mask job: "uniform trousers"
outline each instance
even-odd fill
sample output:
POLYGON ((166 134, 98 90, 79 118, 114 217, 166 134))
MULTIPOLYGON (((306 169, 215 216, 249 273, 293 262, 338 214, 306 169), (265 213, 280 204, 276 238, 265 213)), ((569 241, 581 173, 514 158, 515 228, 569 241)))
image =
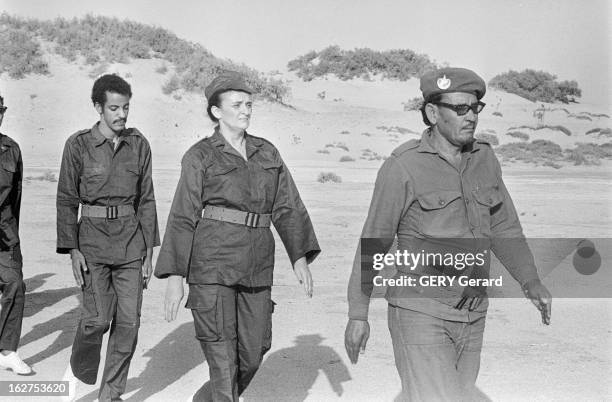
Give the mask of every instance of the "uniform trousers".
POLYGON ((271 348, 272 314, 275 305, 271 298, 271 287, 255 287, 212 285, 195 285, 191 284, 187 305, 192 311, 197 341, 199 341, 209 367, 210 380, 194 397, 193 401, 238 401, 239 395, 243 393, 253 378, 261 363, 264 355, 271 348))
POLYGON ((16 351, 20 340, 25 299, 25 285, 23 281, 21 252, 19 246, 17 246, 11 250, 5 251, 0 251, 0 291, 2 295, 0 299, 0 350, 16 351))
POLYGON ((445 320, 422 313, 395 306, 390 304, 388 310, 388 323, 393 345, 396 366, 400 376, 402 385, 402 401, 473 401, 476 395, 475 384, 480 365, 480 354, 482 346, 485 323, 485 317, 480 317, 472 322, 461 322, 445 320))
POLYGON ((70 363, 74 374, 78 379, 88 384, 95 384, 98 372, 103 336, 110 328, 109 338, 103 375, 98 399, 118 399, 125 390, 129 366, 136 346, 140 320, 143 286, 142 261, 137 261, 121 265, 110 265, 95 263, 88 263, 88 272, 84 272, 85 283, 82 294, 82 313, 73 345, 70 363))

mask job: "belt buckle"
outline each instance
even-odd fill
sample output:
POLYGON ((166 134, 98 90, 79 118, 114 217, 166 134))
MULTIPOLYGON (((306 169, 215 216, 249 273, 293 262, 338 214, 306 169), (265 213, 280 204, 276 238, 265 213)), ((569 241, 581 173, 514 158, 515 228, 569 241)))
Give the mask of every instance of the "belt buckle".
POLYGON ((117 219, 118 217, 118 207, 116 206, 106 206, 106 219, 117 219))
POLYGON ((260 215, 256 213, 247 212, 247 214, 245 220, 245 226, 254 228, 257 227, 258 223, 259 223, 260 215))

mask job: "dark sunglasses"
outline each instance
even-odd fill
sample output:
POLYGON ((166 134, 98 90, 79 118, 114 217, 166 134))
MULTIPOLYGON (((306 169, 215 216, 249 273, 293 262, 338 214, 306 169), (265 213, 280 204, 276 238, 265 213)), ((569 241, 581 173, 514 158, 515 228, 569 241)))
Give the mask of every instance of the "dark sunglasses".
POLYGON ((439 106, 445 107, 454 111, 458 116, 462 116, 467 114, 470 109, 474 114, 478 114, 482 111, 486 104, 480 101, 471 105, 465 104, 452 104, 441 102, 433 103, 439 106))
POLYGON ((0 106, 0 115, 4 114, 8 108, 6 106, 2 106, 1 108, 0 106))

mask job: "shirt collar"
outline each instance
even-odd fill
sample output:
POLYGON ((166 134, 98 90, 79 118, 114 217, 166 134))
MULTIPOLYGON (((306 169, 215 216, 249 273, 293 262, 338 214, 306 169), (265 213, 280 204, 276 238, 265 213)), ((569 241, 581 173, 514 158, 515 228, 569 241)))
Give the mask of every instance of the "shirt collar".
MULTIPOLYGON (((418 152, 428 153, 432 153, 436 154, 440 152, 434 147, 432 139, 433 134, 430 126, 423 132, 420 143, 418 148, 418 152)), ((483 145, 477 141, 475 141, 463 148, 462 153, 473 153, 479 150, 483 145)))
MULTIPOLYGON (((94 141, 94 145, 97 147, 104 143, 107 139, 101 132, 99 128, 99 122, 94 124, 91 130, 94 141)), ((129 130, 125 129, 118 136, 118 144, 124 142, 130 145, 129 136, 129 130)))
MULTIPOLYGON (((242 157, 232 146, 228 143, 220 132, 218 127, 216 125, 214 133, 211 137, 212 144, 219 148, 223 147, 223 151, 229 153, 242 157)), ((249 158, 263 146, 264 142, 262 139, 253 136, 248 134, 245 130, 245 139, 246 143, 245 146, 247 155, 247 159, 249 158)))

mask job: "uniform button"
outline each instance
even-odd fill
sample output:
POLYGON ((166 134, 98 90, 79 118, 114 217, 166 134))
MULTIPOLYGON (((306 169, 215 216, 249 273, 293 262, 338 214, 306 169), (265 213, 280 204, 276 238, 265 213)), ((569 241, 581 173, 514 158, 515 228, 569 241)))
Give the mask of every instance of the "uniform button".
POLYGON ((469 204, 470 202, 470 200, 468 199, 466 199, 466 204, 469 204))
POLYGON ((489 198, 488 201, 488 203, 492 203, 493 202, 492 198, 489 198))
POLYGON ((445 200, 441 199, 440 198, 439 203, 440 205, 444 205, 445 204, 445 200))

